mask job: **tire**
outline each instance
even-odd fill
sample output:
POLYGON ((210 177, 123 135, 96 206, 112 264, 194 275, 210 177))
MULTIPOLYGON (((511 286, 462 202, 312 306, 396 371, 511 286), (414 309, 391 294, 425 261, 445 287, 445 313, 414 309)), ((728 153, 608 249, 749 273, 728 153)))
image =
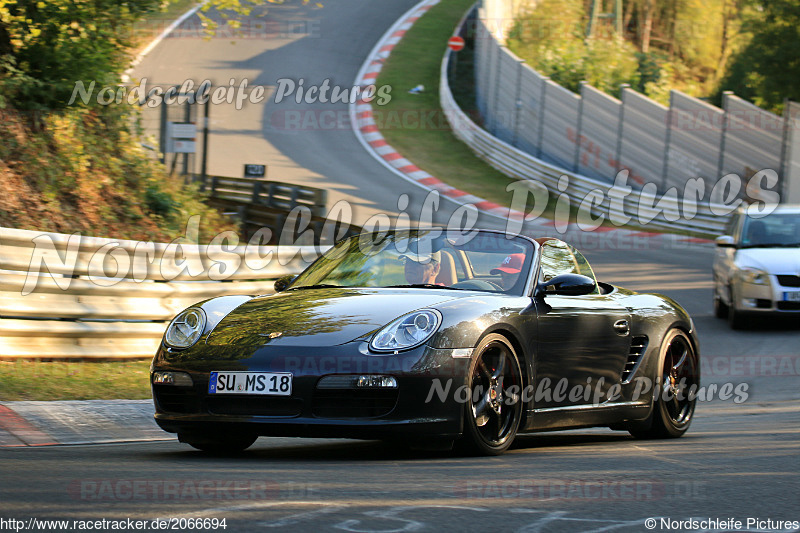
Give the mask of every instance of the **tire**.
POLYGON ((523 383, 519 359, 512 345, 504 336, 497 334, 489 334, 478 344, 471 362, 467 379, 467 386, 471 396, 464 405, 464 435, 459 443, 461 448, 470 453, 482 455, 499 455, 506 451, 512 444, 519 428, 523 411, 523 404, 521 400, 523 383), (516 391, 509 390, 512 386, 516 386, 516 391))
POLYGON ((734 302, 735 302, 733 288, 729 288, 730 301, 730 305, 727 306, 727 320, 730 327, 735 330, 743 329, 745 325, 745 318, 742 312, 736 310, 734 302))
POLYGON ((216 454, 228 454, 239 453, 250 447, 257 439, 257 435, 250 435, 220 436, 187 434, 179 433, 178 436, 179 441, 187 444, 199 450, 216 454))
POLYGON ((714 289, 713 304, 714 314, 716 318, 723 319, 727 319, 729 311, 729 307, 726 303, 722 301, 715 287, 714 289))
POLYGON ((679 438, 689 429, 695 409, 697 387, 699 387, 699 362, 689 337, 680 329, 671 329, 663 341, 659 355, 661 365, 658 376, 654 376, 654 403, 651 415, 645 422, 629 426, 628 430, 635 438, 648 439, 679 438))

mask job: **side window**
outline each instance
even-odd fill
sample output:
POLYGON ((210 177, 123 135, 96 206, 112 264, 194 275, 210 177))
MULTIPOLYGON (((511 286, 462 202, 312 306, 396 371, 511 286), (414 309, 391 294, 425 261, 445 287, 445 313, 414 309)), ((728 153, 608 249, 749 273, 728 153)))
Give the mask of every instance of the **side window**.
POLYGON ((556 240, 549 240, 542 245, 541 260, 541 272, 543 281, 548 281, 558 275, 568 273, 573 273, 578 274, 578 267, 576 262, 566 243, 556 240))
POLYGON ((547 241, 542 245, 541 256, 541 280, 546 282, 555 277, 562 274, 579 274, 589 277, 595 281, 595 290, 593 294, 599 293, 596 283, 596 279, 592 269, 588 262, 582 254, 574 248, 561 241, 555 239, 547 241))
POLYGON ((735 238, 736 227, 738 222, 739 218, 736 214, 732 214, 730 218, 725 227, 724 231, 724 235, 728 235, 735 238))

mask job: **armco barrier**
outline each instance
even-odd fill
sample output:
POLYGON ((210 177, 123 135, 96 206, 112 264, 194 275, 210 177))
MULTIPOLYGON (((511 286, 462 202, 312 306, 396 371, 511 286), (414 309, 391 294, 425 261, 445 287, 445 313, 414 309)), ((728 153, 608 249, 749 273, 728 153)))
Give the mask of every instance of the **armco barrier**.
MULTIPOLYGON (((443 59, 440 72, 440 103, 455 135, 466 144, 480 157, 495 168, 512 177, 539 182, 555 195, 562 194, 557 185, 562 176, 569 177, 569 185, 565 192, 573 199, 574 205, 578 205, 593 191, 603 192, 603 199, 595 203, 589 202, 585 204, 595 216, 602 215, 608 216, 611 202, 608 192, 613 189, 609 183, 572 172, 544 161, 499 139, 482 128, 469 118, 457 104, 450 89, 448 75, 452 51, 448 50, 443 59)), ((722 204, 696 203, 696 214, 690 217, 684 215, 684 198, 652 194, 634 188, 619 205, 625 214, 632 217, 634 224, 641 213, 656 213, 645 206, 657 206, 662 212, 646 224, 648 228, 672 231, 680 230, 705 234, 721 234, 728 217, 717 214, 731 211, 722 204)), ((454 33, 462 33, 466 16, 454 33)))
POLYGON ((662 195, 675 188, 680 192, 686 187, 699 187, 704 196, 701 201, 723 201, 721 184, 734 187, 733 196, 748 200, 775 201, 777 192, 785 204, 800 200, 800 149, 800 128, 796 119, 800 104, 788 102, 782 117, 761 109, 728 92, 723 93, 721 109, 675 90, 671 90, 669 107, 665 107, 624 85, 620 88, 621 100, 607 95, 585 83, 581 84, 579 95, 567 90, 532 68, 503 45, 515 23, 519 22, 518 30, 535 38, 546 38, 547 31, 567 31, 556 21, 548 21, 526 28, 524 13, 537 4, 530 0, 481 0, 476 16, 462 36, 474 39, 475 102, 485 129, 496 138, 546 163, 592 179, 609 186, 622 168, 630 170, 630 185, 637 190, 648 184, 662 195), (772 171, 770 182, 762 187, 748 188, 749 178, 764 168, 772 171))
POLYGON ((321 250, 312 246, 206 246, 178 241, 171 243, 148 243, 0 228, 0 359, 126 359, 152 357, 169 320, 178 312, 194 303, 216 296, 231 294, 265 294, 273 292, 273 281, 282 275, 298 273, 317 257, 321 250))

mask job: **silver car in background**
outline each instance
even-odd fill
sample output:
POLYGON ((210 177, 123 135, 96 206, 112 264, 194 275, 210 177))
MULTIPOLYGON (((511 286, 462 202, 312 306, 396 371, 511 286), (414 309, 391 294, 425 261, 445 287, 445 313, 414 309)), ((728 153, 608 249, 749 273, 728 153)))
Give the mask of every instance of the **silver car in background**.
POLYGON ((714 289, 714 310, 717 317, 726 318, 733 329, 739 329, 745 326, 748 316, 773 314, 800 317, 800 205, 784 205, 777 208, 769 215, 758 218, 747 214, 746 209, 739 209, 732 217, 726 229, 726 234, 716 238, 716 252, 713 267, 714 289))

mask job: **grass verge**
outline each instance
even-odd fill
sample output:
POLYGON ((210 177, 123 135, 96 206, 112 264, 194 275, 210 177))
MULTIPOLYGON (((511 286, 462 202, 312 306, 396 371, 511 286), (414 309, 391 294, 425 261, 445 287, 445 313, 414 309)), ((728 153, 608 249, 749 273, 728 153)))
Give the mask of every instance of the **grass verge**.
POLYGON ((37 400, 83 400, 106 399, 151 399, 149 381, 149 361, 87 362, 82 361, 66 362, 14 361, 0 363, 0 401, 37 400))
MULTIPOLYGON (((393 50, 376 81, 377 86, 387 85, 392 87, 391 101, 382 106, 372 106, 377 125, 387 142, 419 167, 451 186, 504 206, 510 206, 512 194, 506 191, 506 187, 517 180, 500 172, 481 159, 465 144, 454 135, 441 108, 439 98, 440 67, 447 41, 461 18, 473 4, 474 0, 443 0, 417 21, 393 50), (424 92, 410 95, 409 90, 420 84, 425 86, 424 92)), ((458 53, 456 80, 451 86, 454 97, 467 115, 476 118, 472 62, 472 50, 468 47, 458 53)), ((550 194, 548 205, 542 214, 542 218, 554 218, 557 195, 550 194)), ((572 201, 569 220, 574 223, 577 218, 579 201, 572 201)), ((673 230, 669 233, 708 238, 710 234, 673 230)), ((629 229, 658 232, 658 229, 630 224, 629 229)), ((602 226, 617 228, 607 217, 602 226)), ((534 207, 530 203, 526 210, 534 207)))
POLYGON ((373 106, 376 122, 385 139, 402 154, 410 157, 413 163, 451 186, 505 206, 510 205, 512 195, 505 190, 508 185, 516 181, 495 169, 476 156, 469 147, 456 138, 445 118, 439 102, 439 76, 441 61, 446 49, 446 43, 457 23, 475 0, 443 0, 417 21, 393 50, 377 80, 377 86, 387 85, 392 87, 391 101, 383 106, 373 106), (425 86, 424 92, 410 95, 409 90, 420 84, 425 86))

